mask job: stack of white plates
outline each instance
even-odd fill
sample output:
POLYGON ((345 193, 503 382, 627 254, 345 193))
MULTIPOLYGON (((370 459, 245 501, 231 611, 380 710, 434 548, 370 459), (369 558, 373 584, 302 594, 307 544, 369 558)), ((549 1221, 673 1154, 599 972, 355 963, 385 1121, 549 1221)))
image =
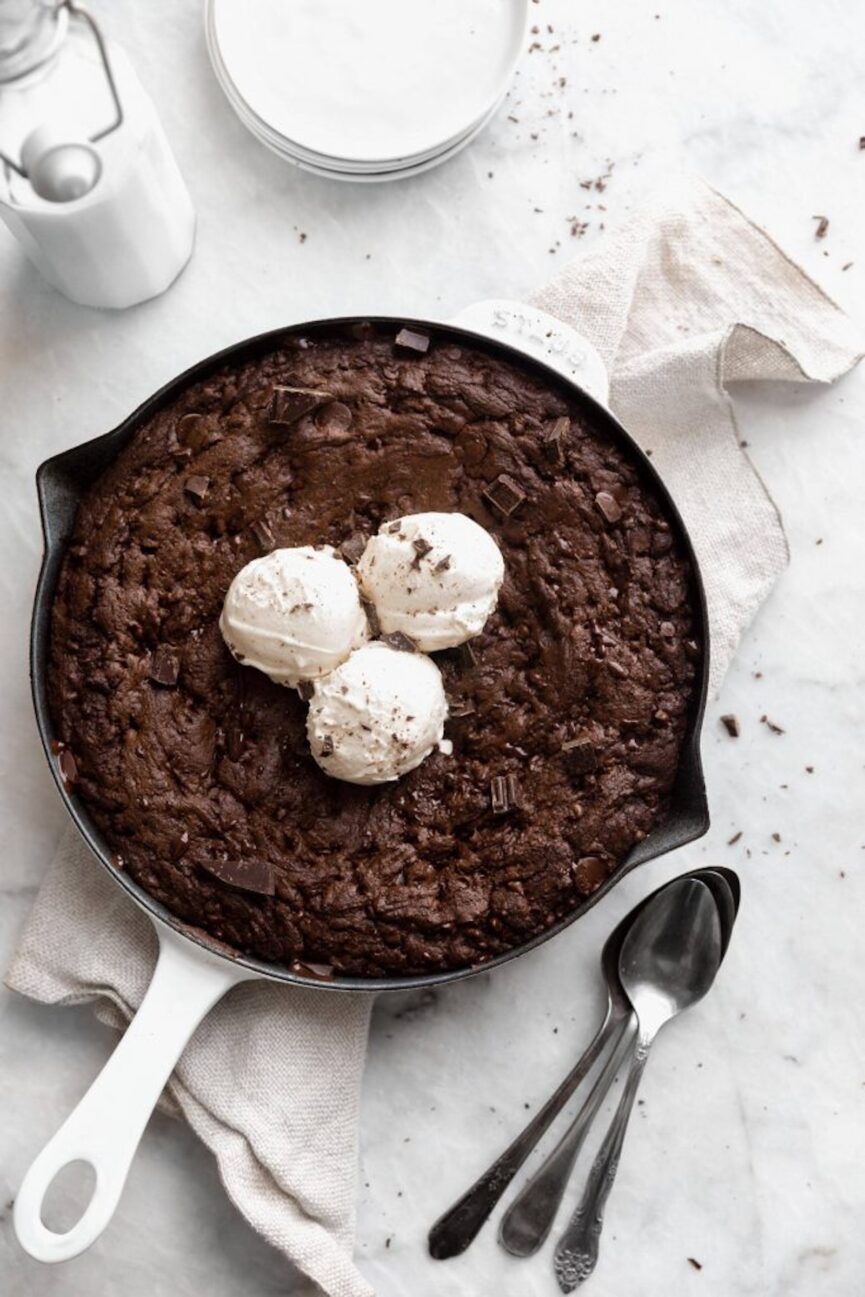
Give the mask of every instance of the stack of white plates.
POLYGON ((206 39, 215 74, 238 117, 258 139, 282 157, 315 174, 338 179, 372 182, 417 174, 454 156, 489 122, 505 94, 524 41, 530 0, 206 0, 206 39))

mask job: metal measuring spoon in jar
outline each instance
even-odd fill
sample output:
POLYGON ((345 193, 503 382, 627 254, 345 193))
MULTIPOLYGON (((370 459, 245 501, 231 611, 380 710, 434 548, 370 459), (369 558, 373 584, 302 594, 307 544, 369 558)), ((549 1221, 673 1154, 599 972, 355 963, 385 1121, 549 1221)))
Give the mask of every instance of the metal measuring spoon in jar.
POLYGON ((653 1040, 663 1025, 704 997, 715 979, 723 954, 721 922, 715 896, 707 884, 692 877, 674 881, 639 915, 624 939, 619 960, 620 982, 638 1018, 637 1041, 621 1100, 592 1168, 582 1198, 555 1250, 554 1267, 560 1290, 570 1293, 592 1273, 597 1262, 605 1205, 614 1181, 630 1114, 653 1040))

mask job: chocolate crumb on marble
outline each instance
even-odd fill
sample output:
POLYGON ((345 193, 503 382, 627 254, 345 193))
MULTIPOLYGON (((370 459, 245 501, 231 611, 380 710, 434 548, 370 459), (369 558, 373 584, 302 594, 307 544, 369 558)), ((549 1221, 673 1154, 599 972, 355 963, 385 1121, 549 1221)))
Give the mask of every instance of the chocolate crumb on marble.
POLYGON ((684 542, 655 487, 593 406, 568 386, 479 346, 395 348, 393 332, 377 328, 350 337, 346 329, 288 337, 271 352, 209 373, 154 414, 83 497, 57 583, 46 682, 58 751, 75 750, 75 792, 131 878, 181 919, 245 954, 282 965, 327 966, 337 975, 400 975, 485 964, 566 917, 667 814, 701 661, 699 604, 684 542), (458 510, 485 522, 502 550, 506 573, 498 606, 478 639, 435 655, 450 702, 455 752, 445 759, 436 753, 395 783, 363 788, 326 776, 311 757, 306 732, 307 704, 296 691, 233 661, 217 626, 230 581, 246 563, 277 546, 357 543, 408 512, 458 510), (276 426, 269 420, 275 387, 323 394, 314 417, 276 426), (563 748, 586 737, 600 758, 597 769, 575 778, 563 748), (568 419, 565 463, 549 460, 543 432, 568 419), (151 680, 151 658, 162 647, 177 660, 173 686, 151 680), (593 496, 601 488, 628 507, 616 526, 600 515, 593 496), (207 477, 206 499, 177 508, 189 479, 207 477), (337 403, 352 412, 351 427, 337 437, 325 407, 337 403), (491 783, 499 778, 500 800, 522 805, 493 815, 491 783))
POLYGON ((733 714, 725 714, 720 717, 721 722, 730 737, 734 738, 738 738, 741 732, 740 723, 738 717, 733 714))

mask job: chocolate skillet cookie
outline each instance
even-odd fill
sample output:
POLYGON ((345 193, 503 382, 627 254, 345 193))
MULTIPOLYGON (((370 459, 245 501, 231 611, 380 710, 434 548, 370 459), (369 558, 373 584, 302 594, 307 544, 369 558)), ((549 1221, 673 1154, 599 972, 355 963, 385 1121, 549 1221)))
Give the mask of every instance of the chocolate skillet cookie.
POLYGON ((126 871, 175 914, 230 946, 271 962, 309 964, 369 976, 442 970, 481 962, 532 938, 594 891, 666 812, 694 687, 697 619, 689 561, 654 489, 579 397, 492 353, 407 329, 394 335, 368 326, 287 339, 279 349, 191 386, 140 430, 84 498, 56 590, 48 685, 56 734, 81 797, 126 871), (328 778, 312 760, 304 731, 306 704, 295 692, 232 660, 217 628, 223 600, 234 575, 251 559, 276 547, 332 544, 352 563, 383 521, 422 511, 463 512, 493 533, 505 559, 505 577, 497 609, 478 638, 436 656, 449 698, 453 755, 437 752, 396 782, 366 788, 328 778))

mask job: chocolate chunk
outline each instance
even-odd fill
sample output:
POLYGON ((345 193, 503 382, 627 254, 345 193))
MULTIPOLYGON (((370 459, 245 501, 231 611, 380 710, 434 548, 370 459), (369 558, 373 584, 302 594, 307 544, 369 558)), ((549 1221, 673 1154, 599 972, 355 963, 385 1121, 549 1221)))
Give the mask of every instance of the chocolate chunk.
POLYGON ((433 570, 436 575, 441 574, 448 570, 451 566, 452 560, 450 555, 446 555, 435 565, 433 570))
POLYGON ((226 725, 225 736, 226 752, 231 761, 236 762, 240 760, 245 750, 246 742, 242 725, 236 721, 231 721, 226 725))
POLYGON ((197 450, 202 448, 207 440, 207 421, 203 414, 196 412, 190 412, 183 415, 178 421, 175 427, 175 434, 180 446, 189 450, 197 450))
POLYGON ((395 631, 381 636, 381 642, 396 650, 406 652, 414 653, 418 651, 416 643, 408 636, 400 631, 395 631))
POLYGON ((305 416, 320 408, 324 404, 333 400, 331 394, 316 390, 279 386, 275 386, 272 391, 269 419, 269 423, 287 427, 292 426, 305 416))
POLYGON ((328 734, 323 736, 319 755, 322 757, 327 757, 333 755, 335 748, 335 744, 332 735, 328 734))
POLYGON ((314 696, 314 685, 313 681, 300 681, 297 686, 297 692, 302 701, 309 701, 314 696))
POLYGON ((367 618, 370 633, 373 638, 378 638, 381 634, 381 627, 377 611, 374 604, 370 601, 365 599, 361 599, 361 603, 367 618))
POLYGON ((486 504, 503 519, 509 518, 524 502, 527 498, 526 494, 515 480, 506 474, 500 474, 482 493, 482 497, 486 504))
POLYGON ((198 502, 203 501, 206 496, 210 484, 210 480, 207 476, 199 475, 193 475, 186 480, 184 484, 184 490, 194 499, 198 502))
POLYGON ((579 891, 583 894, 589 894, 597 889, 607 877, 607 867, 605 859, 598 855, 589 855, 579 859, 575 868, 575 878, 579 891))
POLYGON ((782 735, 786 732, 781 726, 771 720, 765 715, 765 714, 760 717, 761 722, 769 728, 771 732, 777 735, 782 735))
POLYGON ((622 510, 619 504, 612 494, 606 491, 600 491, 596 493, 595 502, 598 508, 608 523, 614 524, 621 520, 622 514, 622 510))
POLYGON ((269 862, 258 859, 248 860, 230 859, 226 860, 212 859, 202 859, 198 864, 224 884, 245 891, 267 896, 273 896, 275 892, 275 882, 273 869, 269 862))
POLYGON ((727 714, 720 717, 721 722, 724 726, 731 737, 736 738, 740 736, 740 725, 737 716, 733 714, 727 714))
POLYGON ((164 687, 172 687, 176 686, 179 676, 180 667, 179 660, 171 651, 164 647, 160 647, 150 656, 149 675, 152 682, 164 687))
POLYGON ((188 831, 184 831, 176 838, 171 841, 169 848, 169 854, 172 861, 177 862, 182 858, 188 849, 189 841, 189 835, 188 831))
POLYGON ((339 545, 340 552, 345 561, 353 565, 359 561, 366 547, 367 539, 361 532, 356 532, 351 535, 343 542, 339 545))
POLYGON ((318 412, 315 421, 317 427, 338 432, 346 432, 351 427, 353 420, 352 410, 344 403, 337 401, 331 401, 318 412))
POLYGON ((815 215, 812 219, 818 222, 815 231, 815 238, 819 240, 825 238, 827 232, 829 227, 829 219, 824 215, 815 215))
POLYGON ((268 553, 275 549, 276 545, 275 537, 267 523, 263 521, 256 521, 252 526, 250 530, 260 549, 263 554, 268 553))
POLYGON ((557 419, 553 425, 544 433, 543 447, 547 458, 555 465, 559 467, 563 465, 565 458, 565 443, 570 433, 571 427, 570 418, 562 417, 557 419))
POLYGON ((491 807, 493 814, 500 815, 508 813, 519 806, 519 790, 516 776, 512 774, 502 776, 496 776, 491 780, 490 791, 491 807))
POLYGON ((583 737, 563 743, 561 750, 563 757, 568 768, 573 774, 584 774, 593 772, 597 767, 598 762, 595 747, 590 739, 583 737))
POLYGON ((397 334, 395 340, 396 347, 423 355, 428 351, 430 344, 430 339, 429 335, 407 328, 403 328, 397 334))
POLYGON ((75 783, 78 775, 77 764, 72 753, 67 748, 63 748, 60 752, 58 758, 58 764, 61 775, 67 784, 71 785, 75 783))

